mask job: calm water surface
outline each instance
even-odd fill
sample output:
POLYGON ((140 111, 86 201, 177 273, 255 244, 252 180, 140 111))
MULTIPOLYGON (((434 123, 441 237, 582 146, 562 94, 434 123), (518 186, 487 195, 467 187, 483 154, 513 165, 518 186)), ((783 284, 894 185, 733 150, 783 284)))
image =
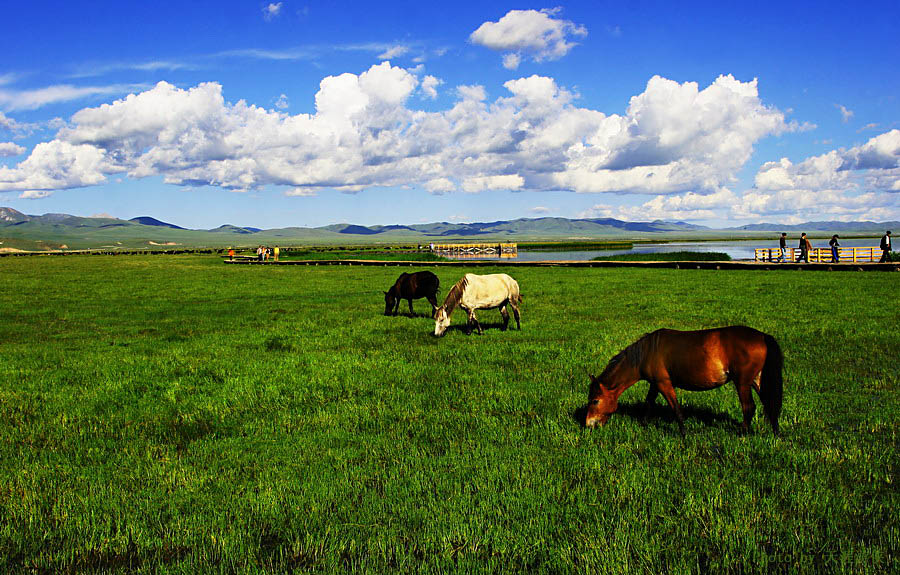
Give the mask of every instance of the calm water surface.
MULTIPOLYGON (((753 260, 755 248, 778 248, 778 237, 771 241, 761 240, 747 240, 700 242, 692 241, 661 243, 636 244, 632 250, 608 250, 564 251, 556 252, 519 250, 517 258, 504 258, 504 261, 586 261, 597 257, 633 253, 666 253, 683 251, 727 253, 733 260, 753 260)), ((879 238, 857 238, 853 239, 839 239, 841 247, 867 247, 879 245, 879 238)), ((812 248, 822 247, 828 248, 828 239, 811 239, 812 248)), ((798 247, 799 238, 791 238, 787 247, 798 247)), ((460 259, 499 259, 495 257, 468 257, 460 259)))

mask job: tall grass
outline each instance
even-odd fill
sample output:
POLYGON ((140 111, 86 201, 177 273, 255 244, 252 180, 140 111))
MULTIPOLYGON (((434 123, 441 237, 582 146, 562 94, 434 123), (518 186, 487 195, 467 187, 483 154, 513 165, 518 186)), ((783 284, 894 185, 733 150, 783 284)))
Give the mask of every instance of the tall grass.
MULTIPOLYGON (((434 339, 425 301, 415 302, 421 317, 384 317, 382 293, 401 272, 393 268, 226 266, 213 256, 5 258, 0 267, 0 572, 361 572, 422 571, 601 573, 889 572, 897 565, 898 544, 896 306, 897 275, 886 273, 519 268, 476 269, 513 273, 525 294, 521 331, 500 332, 497 311, 479 312, 486 335, 463 335, 461 313, 445 338, 434 339), (783 438, 775 439, 760 416, 750 436, 739 436, 740 405, 731 386, 703 393, 679 392, 689 431, 684 440, 662 401, 645 419, 638 408, 647 384, 629 389, 607 427, 588 431, 577 421, 587 393, 587 375, 643 333, 661 327, 694 329, 740 323, 774 334, 786 353, 783 438)), ((442 285, 449 286, 467 270, 439 268, 442 285)))

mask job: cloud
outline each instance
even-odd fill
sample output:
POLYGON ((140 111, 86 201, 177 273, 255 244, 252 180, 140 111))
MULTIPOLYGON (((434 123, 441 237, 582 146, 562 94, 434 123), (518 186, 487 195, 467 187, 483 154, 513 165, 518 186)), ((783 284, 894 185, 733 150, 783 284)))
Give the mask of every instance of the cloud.
POLYGON ((283 2, 278 2, 276 3, 270 3, 262 8, 264 21, 270 21, 279 16, 281 12, 283 6, 283 2))
POLYGON ((294 188, 285 192, 285 195, 291 197, 315 197, 318 195, 314 189, 306 188, 299 188, 294 188))
POLYGON ((835 104, 834 106, 839 109, 841 114, 843 123, 848 123, 852 119, 854 115, 853 111, 848 109, 844 106, 839 104, 835 104))
POLYGON ((26 191, 23 191, 19 196, 20 199, 41 199, 52 195, 52 192, 45 190, 30 190, 26 191))
POLYGON ((535 206, 531 208, 530 207, 529 211, 536 214, 546 214, 551 212, 552 211, 549 207, 543 206, 535 206))
POLYGON ((874 137, 861 145, 845 149, 833 150, 821 155, 808 158, 795 164, 786 158, 763 164, 756 175, 754 189, 744 194, 733 212, 739 217, 754 217, 774 214, 805 218, 828 216, 840 219, 892 219, 900 216, 900 130, 895 129, 874 137))
POLYGON ((12 142, 0 142, 0 157, 16 156, 23 154, 26 150, 25 148, 12 142))
POLYGON ((55 140, 37 144, 27 159, 14 168, 0 166, 0 191, 27 191, 22 197, 34 197, 38 191, 46 191, 95 185, 104 182, 107 174, 123 171, 108 160, 106 151, 91 145, 76 145, 65 141, 55 140))
MULTIPOLYGON (((759 139, 800 128, 778 110, 764 105, 758 97, 756 81, 742 82, 724 75, 702 90, 697 84, 652 77, 643 92, 632 97, 624 114, 611 114, 576 106, 577 96, 548 77, 534 75, 505 82, 506 94, 491 100, 483 86, 456 86, 455 99, 448 108, 431 112, 409 108, 410 97, 418 88, 427 97, 440 81, 427 75, 421 82, 409 71, 384 61, 359 74, 347 73, 323 78, 315 95, 315 113, 292 115, 239 102, 226 103, 218 83, 205 83, 183 90, 165 82, 105 105, 81 109, 50 141, 38 144, 27 158, 14 167, 0 168, 0 191, 51 191, 95 185, 114 173, 136 178, 156 176, 175 186, 215 186, 227 190, 253 190, 272 185, 305 191, 329 189, 352 193, 369 188, 412 185, 436 194, 460 190, 471 193, 493 190, 557 190, 685 196, 713 196, 735 179, 759 139)), ((885 142, 860 150, 854 161, 861 164, 883 161, 885 142)))
POLYGON ((513 70, 517 69, 521 62, 521 55, 517 53, 508 53, 503 56, 502 61, 504 68, 509 70, 513 70))
POLYGON ((570 21, 554 18, 560 9, 537 10, 511 10, 497 22, 485 22, 469 36, 473 43, 498 51, 506 52, 502 62, 507 69, 516 69, 525 56, 535 62, 558 60, 564 56, 577 44, 571 41, 572 37, 583 37, 587 35, 587 29, 570 21))
POLYGON ((74 79, 96 77, 125 70, 130 71, 152 72, 163 71, 196 70, 200 69, 200 66, 194 63, 159 60, 136 62, 116 62, 103 64, 93 63, 88 64, 77 67, 74 73, 67 76, 74 79))
POLYGON ((683 220, 691 221, 721 218, 739 199, 732 191, 726 188, 722 188, 710 194, 698 194, 691 191, 681 195, 657 196, 637 206, 613 206, 606 204, 597 204, 578 215, 582 218, 595 218, 599 217, 620 219, 628 221, 683 220))
POLYGON ((424 187, 429 193, 436 195, 443 195, 441 194, 452 192, 456 190, 456 186, 452 181, 447 178, 441 177, 443 178, 436 178, 425 182, 424 187))
POLYGON ((285 110, 289 108, 289 99, 285 94, 281 94, 274 104, 275 108, 281 110, 285 110))
POLYGON ((7 117, 1 110, 0 113, 0 129, 11 131, 15 129, 17 122, 11 118, 7 117))
POLYGON ((891 190, 896 187, 896 181, 887 177, 900 169, 900 130, 895 129, 872 138, 864 144, 847 149, 833 150, 825 154, 808 158, 795 165, 787 158, 763 164, 755 177, 755 188, 764 191, 793 190, 799 189, 816 190, 860 187, 859 182, 861 176, 871 183, 881 178, 881 188, 891 190))
POLYGON ((144 86, 118 84, 103 86, 76 86, 64 84, 45 87, 40 89, 16 91, 17 90, 0 89, 0 108, 10 111, 29 110, 35 110, 46 105, 82 99, 90 97, 125 93, 144 86))
POLYGON ((380 60, 390 60, 406 54, 410 51, 409 47, 404 45, 396 45, 390 47, 377 56, 380 60))
POLYGON ((421 85, 421 89, 424 95, 432 100, 438 98, 437 87, 445 83, 441 80, 431 75, 426 75, 422 81, 421 85))
POLYGON ((520 190, 524 185, 524 178, 517 174, 509 174, 507 175, 498 175, 473 177, 465 179, 462 184, 463 191, 470 193, 475 193, 490 190, 520 190))

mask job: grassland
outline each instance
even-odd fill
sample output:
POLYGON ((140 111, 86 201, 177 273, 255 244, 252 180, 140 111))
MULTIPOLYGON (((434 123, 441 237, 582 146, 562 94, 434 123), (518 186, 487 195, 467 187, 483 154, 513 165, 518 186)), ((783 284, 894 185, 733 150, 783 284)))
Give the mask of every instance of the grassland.
MULTIPOLYGON (((459 328, 436 340, 423 301, 415 304, 422 317, 384 317, 382 293, 401 271, 395 268, 226 266, 216 256, 0 258, 0 572, 342 572, 749 573, 896 573, 900 543, 898 469, 897 273, 524 268, 513 270, 525 296, 522 331, 500 332, 497 312, 481 312, 485 336, 465 336, 459 328), (587 375, 643 333, 663 326, 692 329, 737 323, 751 325, 776 336, 786 354, 786 395, 780 440, 757 418, 752 435, 738 436, 739 405, 733 389, 679 394, 688 419, 684 440, 662 402, 645 419, 639 416, 646 382, 624 393, 618 413, 604 429, 583 430, 577 416, 586 399, 587 375)), ((466 268, 439 268, 444 293, 466 268)))

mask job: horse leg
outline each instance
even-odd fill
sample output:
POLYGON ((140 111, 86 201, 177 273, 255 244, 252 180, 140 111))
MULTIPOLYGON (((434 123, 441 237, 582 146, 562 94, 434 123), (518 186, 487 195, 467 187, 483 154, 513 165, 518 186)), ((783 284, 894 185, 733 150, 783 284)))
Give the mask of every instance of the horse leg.
POLYGON ((654 383, 650 383, 647 395, 645 401, 646 407, 649 408, 653 405, 659 393, 659 389, 654 383))
POLYGON ((483 330, 481 326, 476 317, 474 308, 469 311, 469 319, 476 328, 479 335, 483 335, 483 330))
POLYGON ((510 306, 512 307, 513 311, 514 318, 517 326, 517 330, 521 331, 520 320, 520 315, 518 307, 518 303, 514 302, 515 301, 510 301, 510 306))
POLYGON ((502 331, 506 331, 508 326, 509 320, 509 314, 507 310, 507 306, 503 305, 500 309, 500 313, 503 319, 502 331))
POLYGON ((657 382, 658 391, 661 392, 674 412, 679 425, 679 430, 682 436, 685 436, 684 418, 673 387, 669 380, 663 380, 657 382))
POLYGON ((470 335, 472 327, 472 319, 473 312, 463 307, 462 309, 467 313, 467 317, 465 331, 465 335, 470 335))
POLYGON ((642 416, 642 424, 645 424, 648 417, 657 397, 659 393, 659 390, 655 383, 650 382, 650 384, 646 398, 644 404, 644 408, 642 416))
POLYGON ((408 298, 408 303, 410 316, 412 316, 414 315, 413 306, 413 302, 412 298, 408 298))
POLYGON ((752 397, 751 387, 752 383, 743 378, 736 378, 735 384, 739 398, 744 419, 741 428, 743 433, 749 433, 751 429, 751 423, 754 416, 756 407, 752 397))

